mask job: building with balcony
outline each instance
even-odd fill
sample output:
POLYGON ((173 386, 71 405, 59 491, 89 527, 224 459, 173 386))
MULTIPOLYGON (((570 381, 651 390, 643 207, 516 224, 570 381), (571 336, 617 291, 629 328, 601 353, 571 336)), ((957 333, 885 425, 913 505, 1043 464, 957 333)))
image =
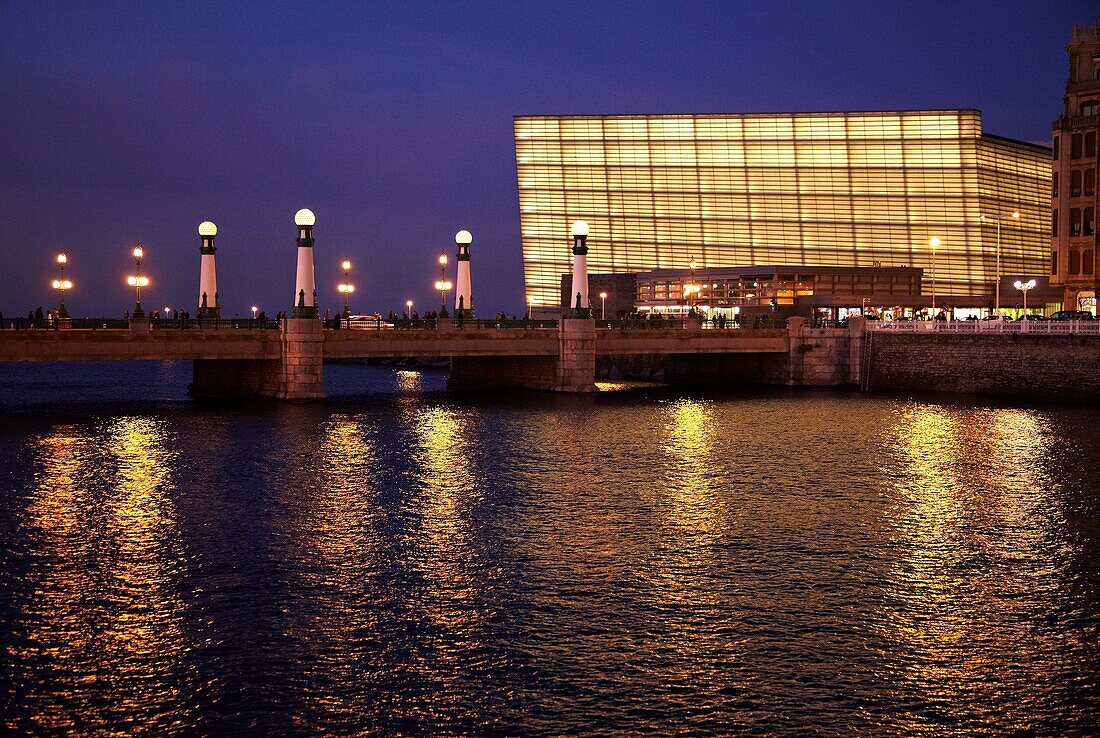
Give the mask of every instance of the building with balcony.
POLYGON ((1031 278, 1049 271, 1051 148, 985 134, 977 110, 928 110, 721 115, 519 116, 514 121, 525 286, 529 303, 544 306, 558 305, 562 274, 570 271, 570 223, 580 218, 589 222, 589 270, 598 274, 633 274, 656 270, 763 265, 923 269, 926 285, 933 273, 944 302, 992 307, 998 277, 1031 278))
POLYGON ((1100 237, 1096 224, 1096 216, 1100 203, 1097 192, 1098 142, 1100 135, 1100 24, 1089 26, 1076 26, 1066 47, 1069 58, 1069 72, 1064 99, 1063 114, 1053 123, 1053 154, 1050 265, 1050 284, 1063 287, 1065 308, 1096 312, 1100 275, 1097 263, 1097 254, 1100 237))

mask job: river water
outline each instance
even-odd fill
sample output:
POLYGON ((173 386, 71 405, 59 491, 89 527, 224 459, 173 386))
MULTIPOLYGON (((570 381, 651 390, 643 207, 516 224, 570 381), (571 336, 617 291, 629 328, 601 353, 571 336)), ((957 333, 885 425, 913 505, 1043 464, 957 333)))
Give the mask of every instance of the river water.
POLYGON ((326 366, 328 403, 203 405, 186 400, 189 364, 0 365, 0 708, 5 732, 169 735, 278 734, 541 735, 582 734, 969 735, 979 732, 1095 735, 1100 724, 1100 410, 1050 406, 989 406, 956 399, 775 391, 729 394, 607 393, 597 397, 450 395, 442 373, 355 366, 326 366))

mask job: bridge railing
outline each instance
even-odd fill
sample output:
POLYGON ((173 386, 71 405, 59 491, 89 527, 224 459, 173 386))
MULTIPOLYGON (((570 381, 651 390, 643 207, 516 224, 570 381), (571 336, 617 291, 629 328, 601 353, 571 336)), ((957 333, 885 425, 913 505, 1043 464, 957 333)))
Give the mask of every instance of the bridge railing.
POLYGON ((1041 335, 1100 334, 1100 321, 1092 320, 1002 320, 940 321, 868 321, 868 330, 902 333, 998 334, 1020 334, 1024 333, 1041 335))
POLYGON ((759 317, 744 322, 733 320, 671 319, 639 319, 595 320, 596 328, 617 329, 685 329, 725 330, 772 328, 785 329, 787 324, 786 318, 759 317))
MULTIPOLYGON (((390 320, 383 318, 371 318, 365 317, 346 319, 340 322, 340 329, 385 331, 390 330, 436 330, 446 327, 451 330, 511 329, 516 330, 553 329, 557 327, 557 320, 496 320, 474 319, 442 321, 437 319, 402 319, 390 320)), ((325 327, 333 327, 335 323, 329 322, 325 327)))
MULTIPOLYGON (((0 324, 0 330, 128 330, 132 320, 115 318, 78 318, 31 320, 27 318, 4 319, 0 324)), ((232 329, 278 329, 279 321, 275 319, 262 320, 249 318, 183 319, 153 318, 149 320, 149 325, 152 330, 232 329)))

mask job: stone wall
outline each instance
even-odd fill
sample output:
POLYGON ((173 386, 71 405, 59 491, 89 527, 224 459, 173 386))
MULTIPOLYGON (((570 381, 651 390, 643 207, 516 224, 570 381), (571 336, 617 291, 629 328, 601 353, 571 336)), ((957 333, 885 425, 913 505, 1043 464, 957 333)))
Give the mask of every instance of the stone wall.
POLYGON ((324 347, 324 334, 322 321, 315 318, 289 318, 282 321, 281 327, 282 353, 280 361, 279 386, 276 397, 280 399, 319 399, 324 397, 322 374, 324 347))
POLYGON ((916 333, 891 333, 878 331, 866 334, 865 376, 862 385, 864 390, 927 391, 966 393, 1045 400, 1100 402, 1100 336, 1062 335, 916 333))
POLYGON ((596 335, 593 319, 562 319, 559 324, 559 354, 557 358, 557 374, 555 389, 562 392, 577 393, 595 392, 595 365, 596 351, 595 347, 596 335))

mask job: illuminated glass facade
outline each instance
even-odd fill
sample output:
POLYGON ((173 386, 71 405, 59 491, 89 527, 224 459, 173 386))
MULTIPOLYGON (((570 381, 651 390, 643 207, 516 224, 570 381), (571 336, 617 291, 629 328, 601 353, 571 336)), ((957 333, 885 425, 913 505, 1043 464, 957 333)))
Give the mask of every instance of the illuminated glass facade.
POLYGON ((1048 271, 1051 149, 983 134, 978 110, 944 111, 719 115, 589 116, 520 116, 514 121, 525 280, 528 299, 539 305, 558 306, 561 274, 570 271, 570 223, 578 218, 590 222, 589 268, 592 273, 625 273, 688 267, 693 258, 699 268, 749 264, 922 267, 928 281, 934 272, 940 294, 991 302, 996 273, 996 228, 978 217, 1020 211, 1021 217, 1002 224, 1002 274, 1042 275, 1048 271), (930 238, 939 237, 934 266, 930 238))

